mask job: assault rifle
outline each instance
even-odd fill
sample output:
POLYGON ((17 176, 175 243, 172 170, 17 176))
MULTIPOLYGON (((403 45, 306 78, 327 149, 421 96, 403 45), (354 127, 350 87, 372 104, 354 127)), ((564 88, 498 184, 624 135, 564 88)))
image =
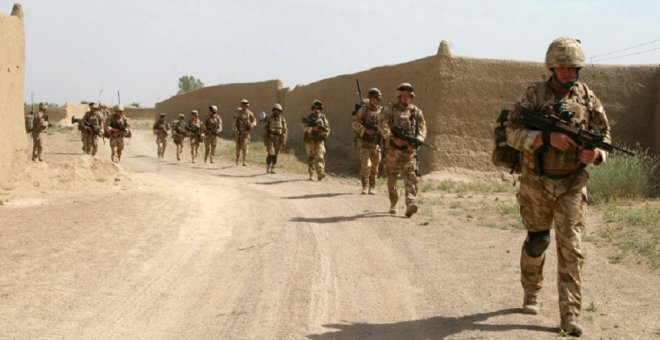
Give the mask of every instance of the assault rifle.
POLYGON ((325 126, 319 125, 317 120, 313 119, 310 117, 303 117, 302 119, 303 123, 307 124, 310 127, 317 127, 320 131, 325 132, 329 132, 327 128, 325 126))
POLYGON ((218 137, 220 137, 220 133, 222 133, 218 130, 211 129, 207 128, 208 131, 212 134, 218 137))
POLYGON ((82 118, 77 118, 74 116, 72 116, 71 119, 72 126, 74 124, 78 124, 81 120, 82 122, 82 118))
POLYGON ((185 129, 198 136, 199 137, 201 137, 201 130, 199 127, 191 125, 187 125, 186 124, 185 129))
POLYGON ((102 133, 100 128, 99 127, 95 127, 88 122, 87 121, 83 121, 83 125, 87 128, 93 131, 95 135, 100 136, 102 136, 102 133))
POLYGON ((609 152, 618 151, 629 155, 634 156, 635 152, 629 150, 606 142, 604 140, 604 136, 592 130, 586 130, 570 123, 571 118, 576 114, 570 111, 561 111, 558 117, 550 116, 521 107, 517 119, 518 123, 534 130, 538 130, 548 134, 554 132, 558 132, 567 135, 577 143, 588 149, 598 148, 609 152))
POLYGON ((412 135, 405 134, 405 130, 401 127, 395 126, 390 128, 392 135, 397 138, 404 140, 409 144, 414 146, 416 149, 422 147, 420 146, 425 146, 430 148, 432 149, 433 148, 429 145, 420 140, 416 137, 412 135))
POLYGON ((125 126, 121 123, 113 121, 110 125, 111 128, 114 129, 121 131, 123 136, 125 136, 129 134, 130 132, 129 128, 125 126))
POLYGON ((362 94, 359 79, 356 79, 357 93, 358 97, 358 101, 359 103, 354 105, 354 110, 351 115, 356 115, 358 111, 362 108, 362 94))

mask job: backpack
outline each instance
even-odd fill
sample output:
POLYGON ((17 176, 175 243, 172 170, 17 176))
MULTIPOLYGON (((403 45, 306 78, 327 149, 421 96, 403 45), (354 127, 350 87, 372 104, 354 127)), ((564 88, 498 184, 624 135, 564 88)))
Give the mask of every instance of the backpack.
POLYGON ((26 133, 31 133, 33 129, 34 121, 34 115, 31 110, 25 117, 25 127, 26 133))
POLYGON ((511 111, 507 109, 503 109, 501 112, 494 125, 494 138, 495 146, 492 157, 492 161, 495 166, 510 169, 510 173, 520 173, 521 167, 520 157, 521 157, 520 151, 508 145, 507 141, 506 130, 509 115, 511 111))

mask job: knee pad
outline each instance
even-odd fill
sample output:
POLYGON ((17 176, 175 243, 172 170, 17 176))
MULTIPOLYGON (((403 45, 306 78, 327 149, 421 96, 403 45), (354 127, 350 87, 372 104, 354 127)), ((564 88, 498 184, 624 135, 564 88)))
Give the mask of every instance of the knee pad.
POLYGON ((547 231, 537 232, 529 232, 526 240, 524 244, 524 248, 527 254, 532 257, 536 258, 542 256, 544 252, 548 247, 550 243, 550 232, 548 229, 547 231))

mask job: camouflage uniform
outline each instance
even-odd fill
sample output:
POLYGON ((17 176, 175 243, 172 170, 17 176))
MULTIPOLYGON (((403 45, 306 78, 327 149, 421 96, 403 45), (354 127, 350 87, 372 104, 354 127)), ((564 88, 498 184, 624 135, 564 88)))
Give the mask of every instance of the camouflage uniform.
MULTIPOLYGON (((377 104, 373 105, 363 105, 357 114, 352 117, 352 127, 357 136, 356 145, 360 160, 360 173, 362 188, 362 194, 374 194, 375 183, 381 158, 381 137, 378 131, 378 120, 383 107, 377 104), (374 134, 368 134, 369 130, 374 131, 374 134)), ((369 98, 377 98, 380 100, 380 91, 377 89, 371 89, 369 98), (372 91, 375 96, 372 97, 372 91)))
POLYGON ((91 111, 87 113, 81 122, 85 131, 83 135, 85 139, 83 146, 85 149, 85 153, 94 156, 98 149, 98 138, 103 137, 104 131, 103 125, 104 121, 102 113, 98 108, 94 107, 91 111))
POLYGON ((218 134, 222 131, 222 120, 217 112, 217 107, 211 105, 210 110, 210 115, 206 120, 204 124, 205 137, 204 141, 205 149, 204 163, 210 158, 210 163, 214 163, 214 156, 217 143, 218 134))
POLYGON ((124 146, 124 138, 130 138, 131 136, 130 125, 127 118, 123 115, 124 109, 122 105, 118 105, 114 107, 115 113, 106 119, 105 128, 106 136, 110 139, 111 155, 111 160, 116 163, 120 161, 124 146))
POLYGON ((185 127, 188 125, 185 121, 185 116, 182 114, 180 114, 178 120, 176 120, 172 123, 173 139, 176 146, 176 151, 177 161, 180 161, 180 156, 182 152, 184 139, 185 139, 186 135, 185 127))
MULTIPOLYGON (((390 213, 396 213, 396 207, 399 197, 397 185, 397 180, 400 173, 402 174, 405 190, 406 217, 417 212, 416 200, 418 179, 415 172, 417 153, 411 146, 400 147, 395 144, 391 128, 395 127, 402 128, 405 134, 414 136, 422 142, 426 137, 426 125, 422 110, 412 103, 405 105, 400 101, 396 103, 391 103, 384 107, 379 120, 379 130, 383 138, 385 150, 385 160, 384 171, 387 178, 387 184, 390 203, 390 213)), ((399 89, 410 87, 409 92, 414 96, 413 88, 408 83, 400 84, 399 89)))
POLYGON ((186 128, 188 131, 188 136, 190 140, 191 150, 191 155, 192 163, 195 163, 198 155, 200 143, 202 142, 204 135, 202 129, 203 124, 198 115, 197 111, 193 111, 191 119, 189 120, 186 128))
POLYGON ((277 159, 280 152, 285 148, 288 134, 288 129, 286 120, 282 114, 282 108, 280 104, 275 104, 272 110, 272 114, 267 117, 264 122, 263 140, 268 154, 266 159, 267 165, 267 173, 274 173, 274 168, 277 163, 277 159))
POLYGON ((85 112, 82 118, 78 121, 78 125, 77 127, 81 135, 82 147, 83 154, 91 154, 91 149, 88 143, 88 129, 83 125, 91 115, 98 107, 96 103, 93 102, 89 104, 90 110, 85 112))
MULTIPOLYGON (((571 82, 563 87, 553 76, 547 81, 540 81, 529 86, 524 94, 518 99, 510 116, 507 129, 507 140, 509 145, 521 151, 521 178, 520 190, 517 195, 522 219, 528 233, 521 252, 521 281, 525 295, 523 311, 532 314, 538 313, 538 304, 536 297, 542 286, 545 251, 550 242, 549 233, 554 221, 557 255, 559 308, 562 319, 562 329, 573 329, 572 335, 580 335, 582 331, 577 321, 581 308, 581 270, 584 258, 581 242, 581 233, 585 227, 587 207, 587 194, 586 187, 589 176, 579 158, 583 148, 571 146, 564 152, 550 145, 550 134, 532 130, 517 123, 520 107, 557 117, 560 111, 571 111, 575 113, 570 122, 586 129, 591 129, 603 135, 606 141, 610 140, 609 124, 601 102, 585 84, 579 81, 571 82), (538 135, 542 135, 543 145, 533 150, 533 145, 538 135)), ((576 49, 577 40, 565 40, 569 47, 576 49)), ((601 158, 596 160, 595 165, 605 160, 606 153, 601 150, 601 158)))
POLYGON ((309 178, 311 181, 315 171, 319 181, 323 180, 326 176, 325 169, 325 152, 326 154, 325 141, 330 133, 330 124, 325 114, 320 111, 322 108, 322 103, 316 99, 312 105, 312 111, 307 117, 303 119, 304 140, 306 153, 308 157, 308 168, 309 178), (327 134, 318 129, 319 127, 327 129, 327 134), (318 108, 319 112, 316 112, 314 108, 318 108))
POLYGON ((163 158, 166 150, 167 142, 167 137, 169 133, 170 127, 170 123, 165 120, 165 114, 161 114, 159 119, 154 123, 152 129, 157 138, 156 141, 158 149, 158 158, 163 158))
POLYGON ((251 111, 247 109, 247 100, 241 101, 242 107, 240 107, 233 113, 232 129, 236 146, 236 163, 238 166, 239 158, 242 151, 242 162, 245 167, 246 164, 246 158, 248 153, 248 149, 251 139, 251 135, 250 135, 252 128, 256 126, 256 120, 254 115, 251 111))
POLYGON ((43 148, 42 145, 40 134, 46 129, 50 126, 46 113, 47 105, 44 103, 40 103, 38 112, 34 114, 31 130, 31 135, 33 142, 32 161, 42 161, 42 156, 41 158, 43 148))

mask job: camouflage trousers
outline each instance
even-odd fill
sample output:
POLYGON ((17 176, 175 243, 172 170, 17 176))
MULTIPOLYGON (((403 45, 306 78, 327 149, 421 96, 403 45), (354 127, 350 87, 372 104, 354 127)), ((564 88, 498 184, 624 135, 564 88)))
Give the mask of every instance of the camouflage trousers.
POLYGON ((180 156, 182 152, 183 148, 183 144, 185 137, 184 135, 178 134, 174 134, 173 136, 173 140, 176 146, 176 152, 177 160, 180 161, 180 156))
POLYGON ((201 143, 201 136, 198 136, 194 135, 190 137, 191 154, 192 162, 195 163, 199 152, 199 148, 201 143))
POLYGON ((311 179, 315 171, 317 175, 317 178, 322 179, 325 175, 325 155, 326 151, 324 141, 305 141, 305 147, 306 153, 308 157, 308 172, 311 179))
MULTIPOLYGON (((536 232, 549 231, 552 227, 554 222, 557 253, 557 277, 559 308, 561 317, 570 313, 580 315, 582 297, 581 292, 581 271, 584 259, 581 243, 581 233, 585 227, 587 204, 586 186, 588 181, 588 175, 587 171, 562 179, 552 179, 537 175, 526 170, 522 175, 520 190, 517 196, 523 223, 529 232, 536 232)), ((528 255, 523 244, 520 263, 521 267, 521 282, 525 293, 529 295, 536 295, 542 287, 543 281, 543 268, 545 260, 545 253, 537 257, 528 255)))
POLYGON ((110 139, 111 155, 111 160, 114 162, 118 162, 120 161, 124 146, 124 138, 122 137, 111 137, 110 139))
POLYGON ((87 134, 84 129, 83 131, 82 129, 81 134, 82 148, 83 154, 88 154, 87 135, 87 134))
POLYGON ((204 162, 206 162, 210 157, 210 162, 212 163, 214 162, 213 158, 214 158, 215 151, 217 144, 217 136, 213 134, 210 134, 205 136, 204 141, 205 151, 204 162))
POLYGON ((416 203, 417 186, 418 180, 415 173, 416 159, 416 154, 408 152, 407 150, 401 150, 391 147, 387 147, 385 153, 384 171, 387 178, 387 184, 390 202, 392 207, 397 204, 399 197, 397 185, 398 176, 401 174, 403 178, 405 194, 405 201, 406 207, 416 203))
POLYGON ((380 145, 371 143, 359 143, 358 146, 360 162, 360 174, 362 186, 363 188, 368 186, 371 188, 375 188, 375 181, 378 174, 378 169, 381 159, 381 150, 380 145))
POLYGON ((242 152, 242 160, 243 164, 245 164, 249 146, 251 142, 251 138, 249 134, 243 134, 241 135, 236 135, 234 139, 236 144, 235 157, 236 155, 236 163, 237 165, 242 152))
POLYGON ((85 150, 84 150, 86 154, 91 154, 92 156, 96 155, 98 148, 98 141, 99 137, 97 134, 93 133, 86 133, 85 135, 84 133, 85 139, 83 143, 85 150))
POLYGON ((43 148, 42 147, 41 138, 39 134, 34 134, 33 132, 32 137, 33 142, 32 155, 32 161, 39 160, 41 161, 41 156, 43 148))
POLYGON ((264 142, 268 155, 272 156, 274 155, 278 155, 283 148, 284 146, 284 142, 281 135, 270 135, 264 142))
POLYGON ((158 158, 163 158, 166 150, 167 144, 167 140, 166 136, 161 135, 157 135, 156 142, 158 149, 158 158))

